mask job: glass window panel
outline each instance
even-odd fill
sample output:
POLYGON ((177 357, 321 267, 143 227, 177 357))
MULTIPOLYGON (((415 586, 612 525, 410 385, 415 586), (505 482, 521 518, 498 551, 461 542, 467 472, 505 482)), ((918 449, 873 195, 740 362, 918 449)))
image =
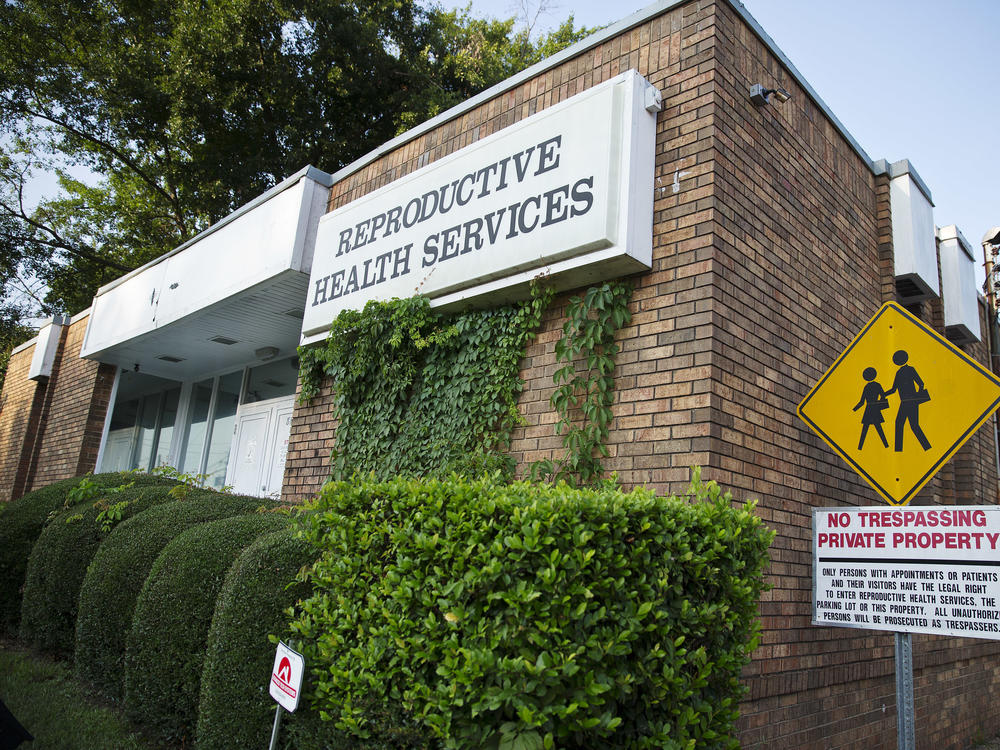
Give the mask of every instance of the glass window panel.
POLYGON ((253 403, 274 398, 294 395, 295 391, 298 372, 298 359, 293 357, 266 363, 250 369, 243 403, 253 403))
POLYGON ((156 393, 151 395, 143 397, 138 424, 134 465, 140 468, 148 470, 152 468, 151 461, 154 449, 156 421, 161 394, 156 393))
POLYGON ((133 441, 139 405, 139 399, 131 399, 124 401, 117 401, 114 406, 109 430, 102 457, 101 470, 105 472, 126 471, 132 468, 133 441))
POLYGON ((154 466, 171 465, 170 450, 177 414, 180 392, 180 388, 175 388, 166 391, 163 396, 161 409, 159 433, 157 440, 156 458, 154 466))
POLYGON ((205 471, 208 476, 207 482, 208 486, 218 489, 224 486, 226 473, 242 381, 242 370, 220 377, 219 382, 218 393, 205 471))
POLYGON ((160 452, 165 457, 169 450, 173 426, 176 416, 179 387, 177 382, 151 375, 129 371, 120 371, 118 378, 116 399, 112 411, 101 462, 101 471, 116 471, 137 468, 149 469, 160 452), (157 449, 157 424, 167 427, 167 434, 162 435, 157 449), (167 411, 158 422, 161 403, 166 404, 167 411))
POLYGON ((186 430, 184 455, 178 470, 188 473, 196 474, 201 473, 201 463, 205 440, 213 382, 210 378, 194 385, 192 389, 191 418, 186 430))

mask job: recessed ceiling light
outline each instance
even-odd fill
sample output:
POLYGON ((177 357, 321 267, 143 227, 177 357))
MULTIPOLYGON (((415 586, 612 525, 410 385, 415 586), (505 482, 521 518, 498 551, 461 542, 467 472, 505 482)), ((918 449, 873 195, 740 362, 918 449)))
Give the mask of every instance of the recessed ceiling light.
POLYGON ((180 358, 170 355, 161 355, 156 358, 165 362, 174 363, 178 363, 184 361, 184 358, 180 358))
POLYGON ((216 336, 209 339, 211 341, 225 345, 232 345, 238 343, 238 341, 224 336, 216 336))

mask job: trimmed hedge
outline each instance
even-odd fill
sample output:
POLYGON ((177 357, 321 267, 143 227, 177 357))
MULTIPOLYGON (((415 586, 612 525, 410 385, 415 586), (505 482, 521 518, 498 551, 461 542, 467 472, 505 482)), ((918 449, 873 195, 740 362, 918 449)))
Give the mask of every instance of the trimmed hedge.
POLYGON ((697 477, 687 497, 660 498, 646 491, 574 490, 565 485, 419 480, 328 484, 302 520, 318 561, 306 576, 315 589, 293 623, 310 672, 315 706, 336 720, 338 727, 363 735, 373 724, 371 712, 399 707, 449 748, 654 748, 737 747, 733 726, 743 689, 738 680, 756 640, 758 604, 771 534, 747 507, 735 508, 714 483, 703 485, 697 477))
MULTIPOLYGON (((284 633, 288 620, 285 610, 310 594, 310 588, 302 582, 291 584, 302 567, 313 562, 312 549, 289 528, 260 537, 241 554, 229 571, 218 597, 209 633, 201 687, 197 727, 197 747, 202 750, 238 748, 267 747, 271 733, 275 703, 269 694, 268 677, 274 662, 275 646, 268 640, 271 633, 284 633)), ((285 735, 289 724, 299 717, 298 711, 294 717, 286 717, 285 735)), ((305 713, 309 708, 303 704, 299 710, 305 713)))
POLYGON ((155 561, 138 599, 127 643, 125 675, 125 710, 130 719, 143 724, 164 741, 189 743, 196 725, 199 694, 207 637, 218 594, 228 570, 242 551, 260 535, 287 527, 290 522, 288 516, 277 513, 261 513, 234 517, 198 525, 186 530, 167 545, 155 561))
MULTIPOLYGON (((84 477, 76 477, 58 482, 28 493, 0 507, 0 630, 12 633, 16 632, 21 610, 22 592, 28 561, 33 547, 44 527, 50 513, 63 507, 69 491, 79 484, 84 477)), ((134 482, 138 485, 175 485, 175 481, 156 476, 126 473, 95 474, 90 481, 102 488, 115 487, 134 482)))
POLYGON ((154 505, 170 501, 171 486, 149 485, 130 487, 107 495, 98 502, 85 502, 59 513, 46 526, 32 549, 25 580, 20 629, 20 637, 31 646, 60 657, 70 657, 73 652, 80 590, 88 567, 101 542, 108 534, 98 517, 109 504, 115 506, 117 520, 124 520, 154 505))
POLYGON ((111 699, 123 698, 124 655, 137 599, 156 558, 167 544, 184 531, 197 524, 252 512, 261 507, 273 507, 273 502, 257 498, 213 493, 155 506, 118 525, 100 546, 89 567, 80 592, 74 656, 77 676, 90 682, 111 699))

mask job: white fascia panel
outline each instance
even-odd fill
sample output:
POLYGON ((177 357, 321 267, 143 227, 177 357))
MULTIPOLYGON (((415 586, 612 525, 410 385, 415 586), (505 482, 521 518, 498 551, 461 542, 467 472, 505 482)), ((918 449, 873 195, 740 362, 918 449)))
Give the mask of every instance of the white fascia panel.
POLYGON ((179 321, 291 270, 308 274, 313 254, 317 223, 326 206, 329 176, 311 168, 306 168, 184 245, 131 274, 102 288, 96 297, 81 353, 82 358, 95 358, 138 337, 179 321))
POLYGON ((29 366, 28 379, 37 381, 46 379, 50 377, 58 348, 64 320, 59 316, 54 316, 51 321, 41 326, 36 337, 32 360, 29 366))
POLYGON ((908 161, 904 160, 891 165, 890 199, 895 267, 894 271, 897 281, 909 281, 915 286, 915 292, 906 296, 909 301, 920 301, 940 296, 932 202, 921 186, 908 161))
POLYGON ((85 357, 154 329, 156 316, 156 304, 162 288, 166 267, 163 262, 146 268, 140 273, 134 275, 125 282, 114 286, 95 297, 80 356, 85 357))
POLYGON ((976 267, 972 247, 954 224, 938 230, 942 279, 942 294, 945 329, 949 339, 958 343, 972 343, 980 340, 980 326, 976 267))
POLYGON ((304 192, 304 179, 296 185, 282 192, 181 252, 168 258, 155 319, 156 327, 169 324, 293 267, 295 243, 304 192))

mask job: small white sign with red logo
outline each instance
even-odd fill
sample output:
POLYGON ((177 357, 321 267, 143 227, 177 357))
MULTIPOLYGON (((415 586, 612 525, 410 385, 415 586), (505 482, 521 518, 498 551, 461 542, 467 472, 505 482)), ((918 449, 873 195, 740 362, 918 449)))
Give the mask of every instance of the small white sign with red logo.
POLYGON ((282 642, 279 642, 271 675, 269 690, 271 696, 288 712, 294 712, 298 706, 304 669, 304 659, 302 655, 292 650, 282 642))

